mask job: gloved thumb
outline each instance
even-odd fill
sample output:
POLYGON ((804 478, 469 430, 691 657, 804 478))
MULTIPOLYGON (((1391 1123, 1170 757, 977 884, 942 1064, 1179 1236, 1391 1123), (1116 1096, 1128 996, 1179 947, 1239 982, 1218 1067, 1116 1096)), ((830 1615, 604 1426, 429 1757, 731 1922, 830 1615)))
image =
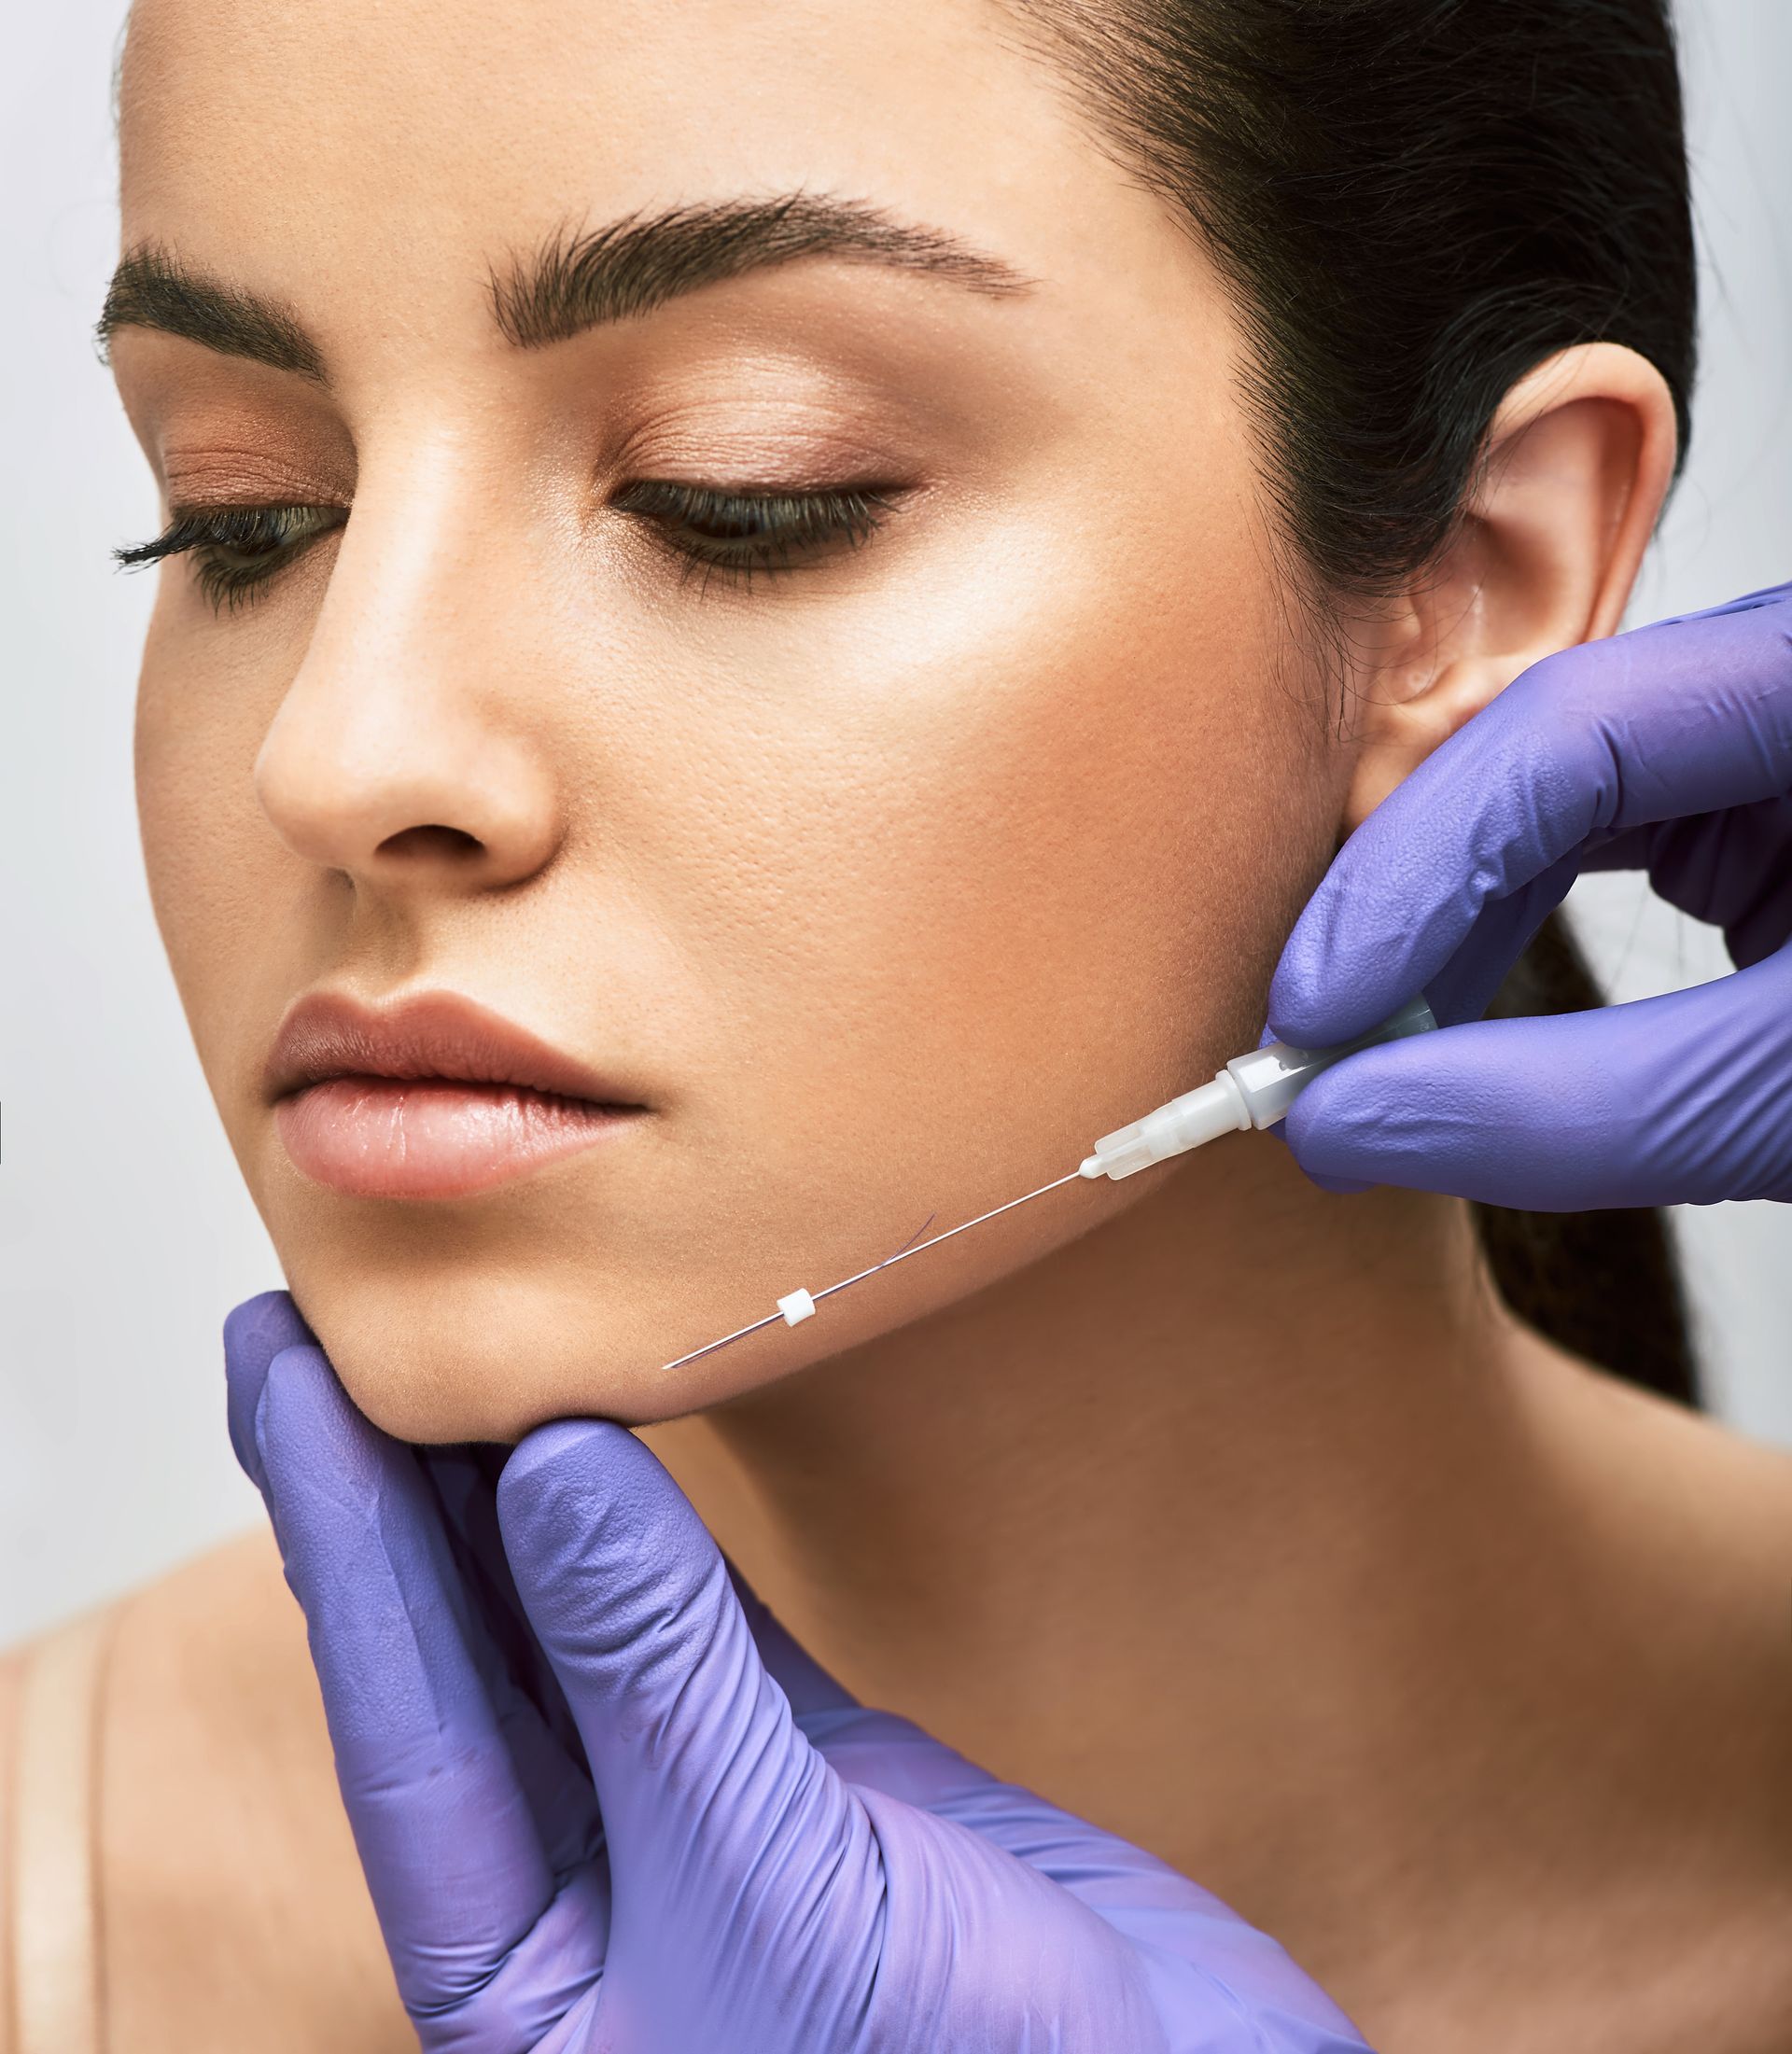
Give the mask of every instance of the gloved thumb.
POLYGON ((316 1338, 286 1290, 263 1292, 233 1307, 224 1321, 228 1428, 233 1450, 246 1475, 266 1497, 268 1486, 254 1424, 273 1359, 288 1347, 317 1346, 316 1338))
POLYGON ((602 1809, 620 1902, 653 1901, 674 1934, 709 1910, 736 1929, 752 1923, 751 1898, 770 1892, 789 1905, 791 1870, 824 1877, 834 1861, 863 1853, 864 1820, 839 1780, 796 1726, 787 1694, 769 1674, 721 1551, 673 1479, 651 1451, 623 1427, 595 1421, 557 1421, 531 1432, 511 1454, 497 1487, 497 1514, 506 1555, 530 1623, 556 1672, 581 1737, 602 1809))
POLYGON ((1425 1189, 1512 1209, 1575 1210, 1792 1196, 1792 1116, 1785 1083, 1792 1066, 1792 947, 1761 963, 1703 985, 1593 1012, 1465 1024, 1363 1051, 1312 1081, 1286 1118, 1290 1148, 1309 1174, 1425 1189))

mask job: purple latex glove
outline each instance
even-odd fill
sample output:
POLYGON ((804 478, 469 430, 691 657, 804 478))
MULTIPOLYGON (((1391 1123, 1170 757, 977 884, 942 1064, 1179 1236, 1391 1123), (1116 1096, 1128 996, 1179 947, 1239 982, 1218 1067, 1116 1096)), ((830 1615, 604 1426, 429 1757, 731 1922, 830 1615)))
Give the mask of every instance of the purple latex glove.
POLYGON ((1362 1052, 1313 1081, 1289 1112, 1286 1136, 1301 1166, 1323 1183, 1408 1185, 1530 1209, 1573 1209, 1792 1197, 1792 585, 1552 655, 1521 676, 1389 796, 1350 838, 1294 929, 1275 974, 1268 1009, 1273 1033, 1300 1046, 1348 1041, 1423 989, 1445 1030, 1362 1052), (1644 868, 1670 903, 1723 928, 1736 973, 1683 992, 1589 1013, 1497 1022, 1479 1018, 1511 964, 1582 869, 1644 868))
POLYGON ((638 1439, 611 1423, 558 1421, 502 1448, 418 1449, 388 1438, 356 1411, 286 1292, 268 1292, 234 1309, 224 1328, 232 1444, 268 1504, 290 1586, 304 1610, 346 1807, 403 2001, 429 2054, 1341 2054, 1365 2043, 1275 1944, 1159 1861, 980 1770, 905 1721, 861 1708, 810 1661, 739 1584, 672 1478, 638 1439))

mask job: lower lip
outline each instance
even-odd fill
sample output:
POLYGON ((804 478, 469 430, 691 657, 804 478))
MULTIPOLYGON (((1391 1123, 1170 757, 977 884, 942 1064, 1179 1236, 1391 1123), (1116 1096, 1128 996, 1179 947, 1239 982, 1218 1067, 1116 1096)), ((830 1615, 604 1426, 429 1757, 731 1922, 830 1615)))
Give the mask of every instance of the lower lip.
POLYGON ((369 1197, 420 1199, 458 1197, 492 1188, 613 1136, 640 1115, 641 1110, 553 1096, 514 1085, 472 1083, 447 1079, 399 1080, 371 1076, 343 1076, 322 1082, 277 1102, 274 1122, 291 1160, 305 1176, 345 1194, 369 1197))

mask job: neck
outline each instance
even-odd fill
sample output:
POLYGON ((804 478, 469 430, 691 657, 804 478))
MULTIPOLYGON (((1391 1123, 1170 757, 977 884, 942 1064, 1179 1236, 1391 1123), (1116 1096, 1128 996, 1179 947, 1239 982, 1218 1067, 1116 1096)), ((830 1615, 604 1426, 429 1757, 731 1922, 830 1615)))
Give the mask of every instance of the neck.
MULTIPOLYGON (((1122 1214, 971 1299, 716 1410, 648 1432, 721 1544, 801 1642, 864 1701, 906 1713, 975 1759, 1154 1850, 1251 1911, 1289 1911, 1272 1807, 1321 1820, 1348 1862, 1351 1838, 1399 1836, 1365 1808, 1416 1801, 1400 1768, 1417 1742, 1435 1759, 1441 1731, 1485 1762, 1485 1688, 1548 1605, 1519 1573, 1513 1523, 1539 1467, 1515 1365, 1539 1348, 1498 1309, 1481 1277, 1464 1208, 1392 1190, 1339 1200, 1313 1190, 1280 1147, 1255 1139, 1197 1156, 1122 1214)), ((1323 1849, 1302 1870, 1323 1878, 1323 1849)))

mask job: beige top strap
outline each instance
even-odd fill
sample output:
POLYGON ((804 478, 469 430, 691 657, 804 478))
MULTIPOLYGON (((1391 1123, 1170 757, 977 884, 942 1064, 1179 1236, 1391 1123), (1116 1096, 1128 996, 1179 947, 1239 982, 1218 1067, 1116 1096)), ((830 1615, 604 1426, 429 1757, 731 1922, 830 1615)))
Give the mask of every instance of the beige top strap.
POLYGON ((14 1690, 13 1738, 6 1809, 9 1824, 4 1918, 11 1974, 11 2041, 0 2040, 6 2054, 103 2054, 102 1977, 97 1878, 101 1712, 105 1661, 117 1607, 109 1607, 63 1626, 28 1652, 14 1690))

